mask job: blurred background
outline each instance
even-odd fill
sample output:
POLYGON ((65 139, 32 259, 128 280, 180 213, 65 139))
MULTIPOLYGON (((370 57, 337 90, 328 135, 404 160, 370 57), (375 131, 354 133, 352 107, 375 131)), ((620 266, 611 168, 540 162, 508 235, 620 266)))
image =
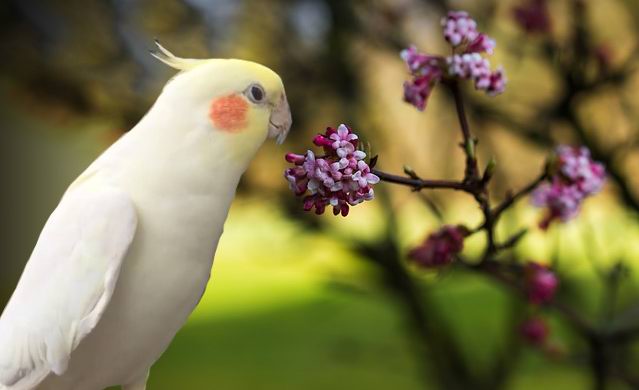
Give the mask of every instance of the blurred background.
MULTIPOLYGON (((424 114, 402 102, 402 83, 408 76, 398 51, 412 43, 427 53, 448 54, 438 22, 448 9, 466 9, 498 44, 490 62, 504 65, 509 82, 505 94, 489 99, 469 88, 464 91, 473 131, 478 137, 480 164, 495 156, 498 166, 491 190, 497 200, 536 177, 555 143, 586 144, 611 172, 605 191, 587 202, 580 218, 544 232, 534 228, 512 251, 517 258, 552 264, 562 277, 559 299, 605 330, 609 326, 627 326, 630 336, 602 352, 609 388, 624 389, 639 387, 639 174, 639 71, 639 1, 538 0, 478 1, 375 0, 367 1, 313 0, 122 0, 100 1, 12 0, 0 4, 0 111, 3 232, 0 248, 0 308, 7 302, 43 225, 69 183, 103 150, 139 121, 174 72, 147 54, 155 37, 177 55, 185 57, 235 57, 261 62, 282 75, 295 122, 285 145, 265 144, 243 179, 216 256, 213 276, 202 302, 151 373, 150 389, 479 389, 581 389, 593 387, 593 348, 550 310, 552 350, 533 349, 518 338, 517 326, 530 310, 521 299, 486 278, 458 269, 425 273, 404 266, 406 281, 398 282, 395 265, 404 265, 406 252, 443 222, 477 224, 482 216, 471 197, 452 192, 427 192, 428 202, 405 187, 376 186, 377 200, 353 208, 348 218, 305 214, 283 178, 285 151, 305 152, 314 134, 344 122, 365 138, 379 157, 378 168, 399 174, 407 163, 424 178, 460 179, 464 165, 453 102, 444 89, 436 89, 424 114), (442 215, 433 212, 428 203, 436 204, 442 215)), ((535 226, 542 214, 523 201, 501 219, 498 234, 503 238, 525 226, 535 226)), ((483 237, 468 239, 464 253, 471 258, 482 251, 483 237)))

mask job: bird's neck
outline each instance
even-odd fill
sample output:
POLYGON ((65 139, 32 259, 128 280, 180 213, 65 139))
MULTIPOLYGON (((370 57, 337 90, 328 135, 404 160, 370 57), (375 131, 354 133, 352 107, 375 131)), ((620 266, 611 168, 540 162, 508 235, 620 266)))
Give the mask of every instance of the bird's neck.
POLYGON ((197 196, 212 197, 229 204, 233 197, 241 176, 246 169, 255 152, 240 158, 225 144, 224 139, 213 134, 206 124, 184 118, 180 121, 177 116, 163 113, 158 110, 152 110, 140 123, 113 146, 111 154, 119 164, 123 164, 126 172, 127 186, 145 191, 151 191, 164 196, 197 196))

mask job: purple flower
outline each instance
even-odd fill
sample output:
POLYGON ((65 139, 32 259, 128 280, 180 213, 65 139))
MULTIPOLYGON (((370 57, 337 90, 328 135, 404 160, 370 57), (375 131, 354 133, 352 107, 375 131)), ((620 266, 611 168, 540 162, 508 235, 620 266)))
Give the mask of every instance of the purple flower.
POLYGON ((463 54, 458 54, 448 57, 447 60, 449 75, 467 79, 478 79, 482 77, 486 77, 490 75, 490 64, 488 60, 484 58, 478 53, 467 53, 463 54))
POLYGON ((556 149, 557 158, 560 172, 566 180, 576 185, 581 192, 585 195, 591 195, 600 191, 603 186, 605 179, 605 169, 602 164, 591 159, 590 151, 585 147, 576 147, 563 145, 556 149))
POLYGON ((407 66, 411 74, 416 75, 423 75, 427 73, 431 73, 432 69, 438 69, 439 65, 439 59, 436 57, 427 55, 423 53, 419 53, 414 45, 411 45, 410 47, 401 51, 400 56, 407 66))
POLYGON ((489 60, 481 56, 481 53, 492 54, 496 44, 494 40, 485 34, 477 32, 477 23, 464 11, 451 11, 442 21, 444 38, 453 46, 453 55, 443 58, 418 52, 415 46, 402 50, 400 54, 412 76, 412 79, 404 83, 404 101, 411 104, 421 111, 425 109, 427 100, 434 86, 444 77, 444 73, 453 78, 472 80, 477 90, 482 90, 490 96, 494 96, 504 92, 506 80, 502 67, 492 72, 489 60))
POLYGON ((605 167, 600 163, 592 160, 588 149, 584 147, 558 146, 555 153, 556 157, 550 169, 552 173, 549 182, 540 184, 533 192, 531 196, 532 204, 538 207, 544 207, 548 208, 548 214, 540 223, 540 228, 545 229, 555 220, 566 221, 576 216, 580 210, 582 202, 588 197, 600 191, 605 181, 605 167))
POLYGON ((422 53, 417 52, 417 49, 413 45, 404 50, 400 53, 401 58, 406 62, 407 66, 413 77, 411 80, 404 83, 404 101, 411 104, 421 111, 425 110, 426 102, 434 85, 441 79, 442 73, 439 59, 422 53))
POLYGON ((454 47, 461 45, 463 43, 468 43, 472 42, 477 38, 478 34, 476 22, 471 18, 467 12, 463 11, 450 11, 446 17, 442 18, 441 22, 445 39, 454 47))
POLYGON ((333 142, 331 146, 336 152, 340 158, 344 158, 351 154, 355 152, 355 147, 351 141, 357 140, 358 136, 351 132, 349 130, 345 125, 341 124, 338 128, 336 132, 331 134, 329 137, 333 142))
POLYGON ((416 107, 419 111, 423 111, 425 109, 427 100, 431 92, 434 83, 433 79, 426 76, 421 76, 404 82, 404 101, 411 104, 416 107))
POLYGON ((535 346, 542 346, 546 341, 549 334, 549 329, 545 321, 538 317, 533 317, 526 320, 520 327, 520 333, 523 339, 528 343, 535 346))
POLYGON ((533 304, 541 304, 550 302, 554 296, 560 280, 557 277, 550 269, 545 266, 535 262, 530 262, 526 265, 525 269, 526 291, 529 302, 533 304))
POLYGON ((550 32, 551 24, 550 17, 546 0, 528 0, 526 4, 513 9, 513 15, 517 23, 528 33, 546 33, 550 32))
POLYGON ((486 93, 490 96, 495 96, 504 92, 506 84, 506 78, 504 72, 503 67, 499 66, 497 69, 490 74, 490 78, 488 86, 486 89, 486 93))
POLYGON ((289 153, 284 158, 290 163, 294 163, 295 167, 285 170, 284 175, 288 182, 291 190, 298 196, 304 196, 304 208, 307 212, 314 208, 317 214, 322 214, 327 206, 333 206, 333 214, 347 216, 350 207, 374 198, 373 185, 378 183, 380 179, 372 173, 368 165, 364 160, 367 154, 357 149, 359 137, 346 126, 342 124, 337 129, 329 127, 324 134, 319 134, 312 139, 314 144, 323 148, 325 155, 317 156, 310 150, 304 155, 289 153))
POLYGON ((442 227, 439 231, 430 234, 422 244, 414 248, 408 253, 408 257, 418 265, 425 268, 434 268, 449 264, 453 259, 454 255, 462 251, 463 247, 463 243, 466 233, 465 228, 458 226, 453 226, 447 225, 442 227))
POLYGON ((535 189, 531 195, 532 204, 537 207, 546 207, 548 210, 548 215, 539 223, 542 229, 547 229, 551 222, 557 219, 563 222, 565 222, 573 218, 579 213, 584 195, 576 186, 567 184, 558 179, 554 179, 552 183, 542 183, 535 189))
POLYGON ((473 53, 457 54, 447 57, 446 61, 448 65, 448 71, 449 75, 465 79, 473 80, 476 89, 485 91, 489 96, 494 96, 503 92, 505 88, 506 80, 503 71, 501 67, 492 73, 489 61, 481 56, 480 53, 473 53))
POLYGON ((490 55, 492 55, 496 44, 495 40, 482 33, 480 33, 475 40, 470 43, 466 49, 466 52, 471 53, 480 53, 485 52, 490 55))

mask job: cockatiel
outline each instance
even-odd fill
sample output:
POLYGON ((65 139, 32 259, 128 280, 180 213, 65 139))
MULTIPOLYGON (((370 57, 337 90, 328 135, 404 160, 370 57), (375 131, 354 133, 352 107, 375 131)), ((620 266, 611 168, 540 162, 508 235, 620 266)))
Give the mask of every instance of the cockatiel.
POLYGON ((282 143, 291 127, 291 116, 282 81, 272 70, 256 63, 234 59, 186 59, 176 57, 157 43, 160 50, 151 54, 181 72, 167 83, 154 105, 140 122, 99 157, 72 183, 46 224, 16 288, 0 319, 0 389, 95 390, 121 384, 124 390, 144 390, 150 367, 159 358, 200 300, 210 275, 214 255, 232 199, 241 176, 258 149, 268 137, 282 143))

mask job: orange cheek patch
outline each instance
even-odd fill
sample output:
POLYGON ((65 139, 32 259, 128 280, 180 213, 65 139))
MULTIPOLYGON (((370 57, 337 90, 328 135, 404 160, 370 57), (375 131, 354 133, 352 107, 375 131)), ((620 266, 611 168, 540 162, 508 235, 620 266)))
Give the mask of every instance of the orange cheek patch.
POLYGON ((248 103, 244 98, 238 95, 231 95, 215 99, 211 103, 209 114, 209 117, 214 127, 220 130, 234 133, 239 132, 245 127, 247 119, 246 116, 248 108, 248 103))

